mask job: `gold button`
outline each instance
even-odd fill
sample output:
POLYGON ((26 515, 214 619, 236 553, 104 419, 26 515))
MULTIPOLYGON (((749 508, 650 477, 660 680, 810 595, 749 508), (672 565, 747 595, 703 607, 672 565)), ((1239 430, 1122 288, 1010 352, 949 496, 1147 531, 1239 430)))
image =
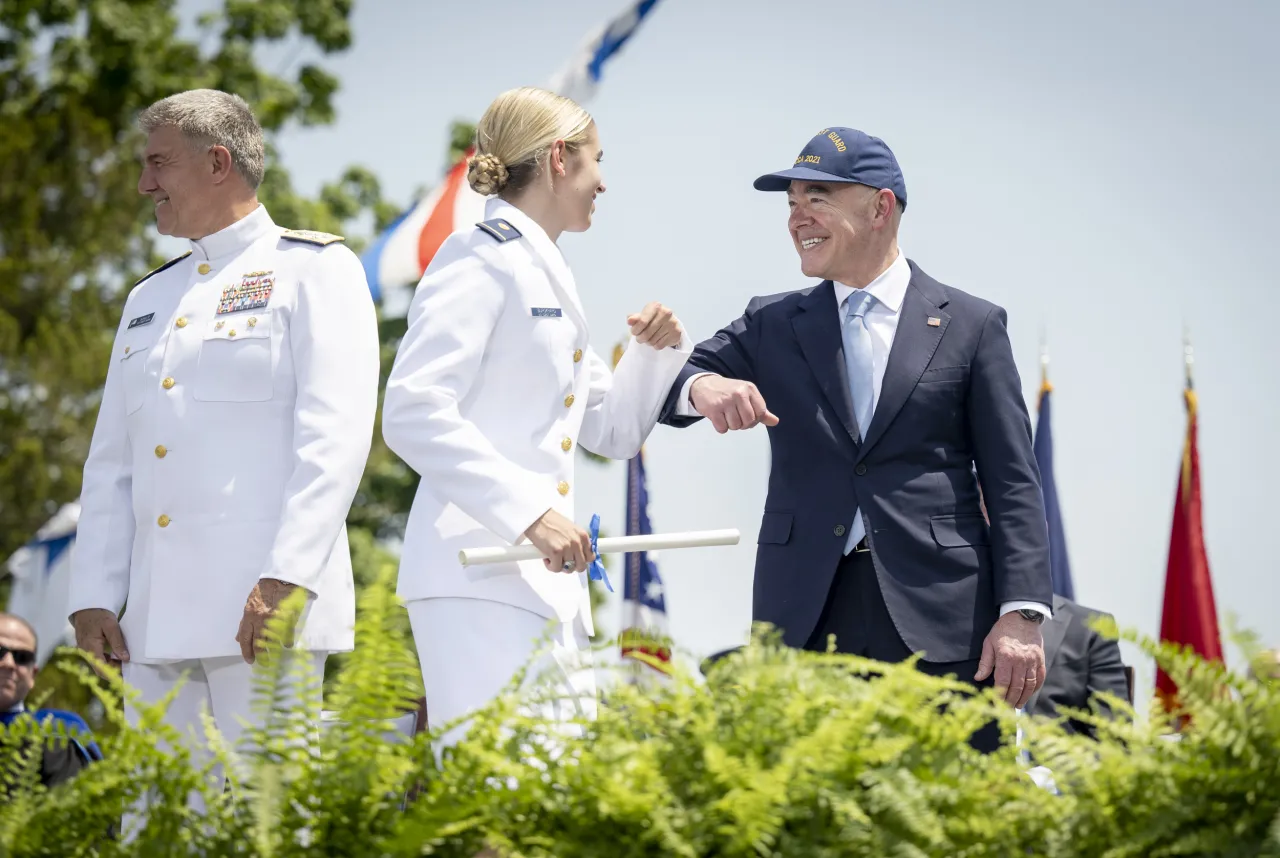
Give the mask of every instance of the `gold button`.
POLYGON ((176 321, 176 328, 184 328, 188 323, 187 317, 179 317, 176 321))
POLYGON ((130 347, 126 346, 124 350, 124 352, 126 355, 130 353, 130 347))
POLYGON ((163 514, 157 518, 157 524, 162 528, 169 526, 171 519, 167 515, 163 514))
POLYGON ((156 458, 164 458, 167 454, 167 448, 163 445, 157 445, 154 451, 156 458))
POLYGON ((206 263, 200 263, 197 269, 199 274, 203 275, 207 275, 211 270, 211 266, 206 263))
POLYGON ((247 322, 247 326, 251 328, 256 326, 257 322, 256 317, 250 317, 247 322))
POLYGON ((565 407, 571 407, 576 399, 572 393, 565 398, 564 403, 565 407))
POLYGON ((560 495, 564 496, 569 493, 570 487, 567 482, 561 481, 558 485, 557 489, 560 495))
POLYGON ((573 441, 567 437, 562 440, 561 445, 563 451, 567 452, 571 450, 573 441))
POLYGON ((225 322, 220 320, 215 325, 215 330, 220 330, 224 326, 225 322))
POLYGON ((229 332, 228 336, 231 337, 235 337, 237 333, 235 329, 231 329, 229 332))
POLYGON ((166 377, 162 382, 162 386, 166 389, 170 389, 174 386, 175 382, 174 378, 170 377, 166 377))
POLYGON ((576 349, 574 353, 573 358, 574 362, 576 363, 581 361, 584 352, 580 349, 576 349))

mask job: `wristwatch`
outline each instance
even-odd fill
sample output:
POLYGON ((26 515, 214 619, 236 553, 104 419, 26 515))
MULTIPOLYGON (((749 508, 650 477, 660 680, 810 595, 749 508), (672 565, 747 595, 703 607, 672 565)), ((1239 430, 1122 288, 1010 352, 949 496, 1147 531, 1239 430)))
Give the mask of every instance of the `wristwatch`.
POLYGON ((1043 623, 1046 618, 1044 614, 1032 608, 1021 608, 1016 611, 1025 619, 1037 624, 1043 623))

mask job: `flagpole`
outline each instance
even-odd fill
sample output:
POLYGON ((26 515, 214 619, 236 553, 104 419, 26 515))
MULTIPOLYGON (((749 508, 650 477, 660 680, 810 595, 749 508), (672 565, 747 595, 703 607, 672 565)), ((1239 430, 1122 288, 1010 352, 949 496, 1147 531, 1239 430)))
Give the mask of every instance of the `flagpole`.
POLYGON ((1041 373, 1041 384, 1040 395, 1042 399, 1044 394, 1052 390, 1052 386, 1049 380, 1049 353, 1047 343, 1047 337, 1042 327, 1041 334, 1040 351, 1041 373))
MULTIPOLYGON (((630 622, 624 618, 619 634, 638 627, 640 622, 638 593, 639 575, 638 565, 634 554, 623 554, 624 570, 624 578, 623 603, 624 613, 630 613, 630 622), (625 597, 628 590, 627 584, 633 597, 629 602, 625 597)), ((638 489, 635 479, 633 462, 627 461, 626 466, 625 489, 627 493, 627 520, 626 529, 629 533, 633 527, 630 517, 637 500, 633 495, 638 489)), ((624 679, 628 685, 635 686, 639 684, 642 665, 635 659, 631 659, 624 679)), ((625 351, 624 341, 618 341, 612 351, 612 366, 615 371, 625 351)))
POLYGON ((1189 331, 1189 326, 1184 323, 1183 340, 1183 345, 1185 369, 1185 382, 1187 390, 1194 390, 1193 377, 1194 353, 1189 331))

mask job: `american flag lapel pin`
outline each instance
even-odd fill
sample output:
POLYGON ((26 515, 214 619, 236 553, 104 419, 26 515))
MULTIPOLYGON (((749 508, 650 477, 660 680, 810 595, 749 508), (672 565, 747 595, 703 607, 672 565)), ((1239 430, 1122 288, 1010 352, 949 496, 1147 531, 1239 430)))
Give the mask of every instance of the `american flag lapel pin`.
POLYGON ((927 323, 929 326, 936 327, 940 326, 942 320, 938 317, 931 317, 933 316, 927 318, 927 323))

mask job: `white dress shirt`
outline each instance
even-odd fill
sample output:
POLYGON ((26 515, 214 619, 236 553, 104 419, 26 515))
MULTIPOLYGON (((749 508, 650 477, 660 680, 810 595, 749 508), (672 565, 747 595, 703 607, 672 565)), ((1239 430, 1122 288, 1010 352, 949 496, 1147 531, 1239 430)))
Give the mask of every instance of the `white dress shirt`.
MULTIPOLYGON (((864 316, 864 322, 871 338, 873 387, 872 414, 879 403, 885 372, 897 329, 902 306, 911 277, 911 271, 904 253, 900 249, 898 255, 888 268, 864 288, 875 298, 864 316)), ((687 380, 677 403, 677 414, 681 416, 697 416, 689 397, 693 383, 700 377, 712 373, 700 373, 687 380)), ((840 283, 834 283, 835 301, 832 311, 837 314, 842 328, 845 322, 845 302, 856 288, 840 283)), ((1012 601, 1001 604, 1000 615, 1024 608, 1033 608, 1048 618, 1052 615, 1049 606, 1030 601, 1012 601)))

